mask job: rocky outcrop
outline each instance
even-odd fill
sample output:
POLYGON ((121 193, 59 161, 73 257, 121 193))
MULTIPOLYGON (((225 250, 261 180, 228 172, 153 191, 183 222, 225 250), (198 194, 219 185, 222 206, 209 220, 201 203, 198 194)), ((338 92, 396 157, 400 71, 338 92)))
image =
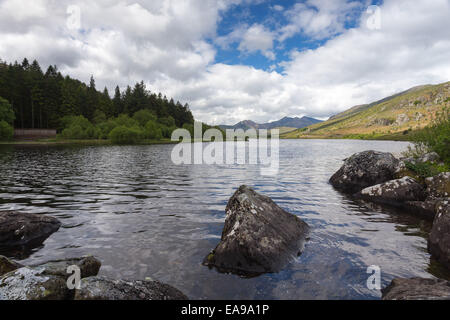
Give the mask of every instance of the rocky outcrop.
POLYGON ((450 282, 445 280, 437 279, 425 279, 419 278, 405 279, 397 278, 399 279, 394 279, 388 287, 382 290, 382 299, 385 300, 450 300, 450 282))
POLYGON ((439 261, 448 268, 450 269, 450 201, 446 200, 438 203, 436 216, 433 225, 432 230, 429 237, 428 244, 428 249, 431 254, 439 261))
POLYGON ((188 298, 180 291, 168 285, 155 281, 148 280, 146 281, 135 281, 113 280, 103 277, 91 277, 81 280, 81 289, 76 290, 74 298, 76 300, 187 300, 188 298))
POLYGON ((390 205, 398 207, 405 207, 405 202, 410 201, 423 201, 427 197, 423 186, 410 177, 403 177, 405 178, 390 181, 363 189, 363 190, 355 195, 356 198, 367 200, 378 203, 390 205))
POLYGON ((410 121, 410 117, 409 119, 408 115, 404 114, 399 114, 395 122, 396 125, 401 126, 406 123, 410 121))
POLYGON ((82 276, 94 276, 98 273, 101 263, 93 257, 82 257, 82 258, 52 261, 39 265, 22 267, 3 275, 0 279, 0 300, 70 300, 73 296, 74 292, 68 288, 66 281, 70 275, 67 271, 67 266, 75 265, 79 267, 82 276))
POLYGON ((259 194, 247 186, 241 186, 230 199, 226 208, 226 219, 220 244, 204 259, 204 264, 211 267, 215 267, 222 272, 230 272, 244 276, 252 276, 264 273, 278 272, 294 257, 300 255, 309 232, 309 226, 298 217, 283 210, 268 197, 259 194))
POLYGON ((89 256, 78 258, 50 261, 42 264, 31 266, 23 266, 8 259, 0 256, 0 270, 12 269, 0 276, 0 300, 119 300, 161 300, 188 299, 185 295, 171 286, 154 281, 135 281, 113 280, 103 277, 96 277, 102 264, 96 258, 89 256), (67 281, 73 273, 68 273, 68 267, 76 266, 80 269, 81 288, 69 289, 67 281))
POLYGON ((57 219, 49 216, 11 211, 0 212, 0 249, 4 250, 6 249, 18 247, 34 247, 38 246, 48 238, 51 234, 55 232, 60 228, 61 224, 57 219))
POLYGON ((399 161, 392 154, 373 151, 367 151, 358 153, 345 160, 344 165, 331 177, 330 182, 335 188, 346 193, 353 194, 358 192, 365 188, 379 184, 393 179, 399 161))

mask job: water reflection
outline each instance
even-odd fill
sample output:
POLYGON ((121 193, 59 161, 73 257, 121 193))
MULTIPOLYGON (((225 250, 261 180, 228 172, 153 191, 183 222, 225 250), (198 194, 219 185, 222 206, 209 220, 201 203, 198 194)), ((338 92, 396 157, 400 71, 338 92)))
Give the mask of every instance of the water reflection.
POLYGON ((407 143, 367 141, 323 141, 319 140, 297 141, 280 142, 280 170, 278 176, 266 177, 260 175, 259 167, 255 165, 174 166, 170 160, 171 146, 106 146, 0 147, 0 210, 18 210, 26 212, 43 213, 59 218, 64 226, 46 241, 44 246, 22 257, 22 263, 36 263, 51 259, 93 254, 103 260, 102 274, 117 278, 141 279, 151 277, 171 284, 181 289, 191 298, 208 299, 378 299, 382 294, 366 289, 367 269, 368 265, 380 265, 383 285, 387 285, 393 277, 431 277, 440 273, 438 265, 431 263, 426 248, 426 237, 431 224, 401 212, 353 200, 335 191, 328 183, 329 177, 340 167, 343 159, 356 152, 371 149, 394 152, 405 150, 407 143), (219 241, 224 221, 224 210, 228 199, 241 184, 246 184, 271 197, 284 209, 300 216, 312 227, 311 239, 300 257, 281 272, 250 279, 219 273, 201 265, 203 258, 219 241))

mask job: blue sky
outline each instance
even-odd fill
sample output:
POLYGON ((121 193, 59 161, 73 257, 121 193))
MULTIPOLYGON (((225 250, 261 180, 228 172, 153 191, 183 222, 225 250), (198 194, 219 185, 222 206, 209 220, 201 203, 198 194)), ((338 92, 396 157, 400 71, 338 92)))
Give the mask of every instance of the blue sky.
POLYGON ((0 0, 0 59, 10 62, 37 59, 43 68, 56 64, 63 73, 87 82, 93 74, 98 88, 108 87, 111 93, 117 84, 122 88, 143 80, 150 91, 163 93, 183 103, 188 103, 196 119, 212 124, 233 124, 243 120, 253 120, 261 123, 280 119, 286 116, 307 116, 324 119, 358 104, 369 103, 417 85, 440 83, 450 80, 450 0, 386 0, 382 1, 362 0, 303 0, 299 1, 249 0, 58 0, 0 0))
MULTIPOLYGON (((248 65, 260 69, 282 72, 284 68, 278 63, 288 60, 290 53, 294 50, 300 51, 317 48, 324 45, 327 41, 342 33, 336 30, 336 33, 320 39, 300 33, 298 33, 283 41, 275 38, 273 50, 276 58, 273 60, 267 58, 259 51, 248 53, 243 53, 238 48, 240 43, 234 42, 227 48, 216 45, 218 51, 216 57, 216 62, 234 65, 248 65)), ((221 16, 223 17, 218 24, 217 33, 218 37, 224 37, 240 26, 249 26, 257 24, 265 26, 268 30, 273 32, 290 23, 286 16, 286 12, 293 8, 296 4, 303 3, 313 10, 318 11, 313 5, 308 5, 306 0, 300 1, 291 0, 279 1, 271 0, 258 3, 245 3, 233 6, 221 16)), ((369 1, 362 0, 353 2, 359 2, 361 6, 356 6, 353 10, 346 12, 344 27, 348 29, 357 27, 362 13, 367 10, 368 5, 381 5, 383 1, 379 0, 369 1)), ((210 41, 214 46, 214 38, 210 41)))

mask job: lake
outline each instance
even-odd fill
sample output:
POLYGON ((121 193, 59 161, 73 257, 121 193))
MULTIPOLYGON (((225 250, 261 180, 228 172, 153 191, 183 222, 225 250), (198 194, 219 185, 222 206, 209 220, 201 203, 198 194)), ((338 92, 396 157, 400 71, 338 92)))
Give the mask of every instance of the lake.
POLYGON ((13 210, 50 215, 61 220, 64 226, 40 247, 15 258, 26 264, 39 263, 48 260, 92 254, 102 261, 101 275, 125 279, 142 279, 149 277, 177 287, 192 299, 380 299, 381 293, 377 290, 369 290, 366 285, 368 277, 367 268, 372 265, 380 266, 382 273, 382 286, 387 286, 394 277, 433 277, 436 267, 430 263, 426 238, 432 224, 401 212, 352 200, 333 189, 327 180, 343 164, 342 160, 356 152, 374 150, 398 153, 405 150, 409 144, 402 142, 335 140, 280 140, 280 168, 277 176, 261 176, 258 165, 173 165, 170 156, 173 145, 131 146, 0 146, 0 210, 13 210), (299 216, 312 227, 311 238, 301 256, 291 263, 281 272, 248 279, 228 274, 222 274, 201 265, 202 260, 219 242, 225 218, 225 205, 236 189, 243 184, 251 185, 258 192, 271 197, 282 208, 299 216))

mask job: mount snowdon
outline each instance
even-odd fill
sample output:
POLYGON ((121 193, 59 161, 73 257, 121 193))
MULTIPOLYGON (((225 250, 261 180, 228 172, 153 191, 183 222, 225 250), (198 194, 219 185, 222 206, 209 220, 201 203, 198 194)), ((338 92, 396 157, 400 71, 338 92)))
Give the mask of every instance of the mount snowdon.
POLYGON ((292 130, 304 128, 314 124, 319 123, 323 121, 308 117, 297 118, 299 117, 291 118, 293 117, 286 117, 277 121, 261 124, 255 122, 250 120, 245 120, 238 123, 232 126, 228 125, 219 125, 223 129, 242 129, 246 130, 251 129, 264 129, 287 128, 292 128, 292 130))

